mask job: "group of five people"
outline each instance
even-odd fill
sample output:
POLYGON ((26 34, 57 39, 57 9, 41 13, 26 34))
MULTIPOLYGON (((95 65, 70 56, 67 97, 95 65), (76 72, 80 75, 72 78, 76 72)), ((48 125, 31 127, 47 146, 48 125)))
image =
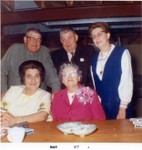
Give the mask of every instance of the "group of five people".
POLYGON ((131 101, 133 90, 131 58, 128 50, 110 43, 110 33, 108 24, 103 22, 98 22, 92 24, 89 28, 89 32, 94 45, 100 50, 96 52, 93 46, 89 45, 78 45, 78 36, 74 30, 70 27, 61 29, 60 34, 60 38, 63 48, 55 51, 50 55, 49 49, 44 46, 41 46, 41 35, 40 31, 33 29, 29 29, 24 37, 24 44, 15 44, 11 46, 2 59, 1 68, 1 79, 2 88, 1 92, 2 96, 1 107, 1 121, 3 126, 9 126, 26 121, 30 123, 46 120, 67 121, 99 120, 110 119, 125 119, 129 113, 128 105, 131 101), (49 86, 52 90, 51 94, 46 90, 49 86), (14 58, 16 54, 18 57, 14 58))

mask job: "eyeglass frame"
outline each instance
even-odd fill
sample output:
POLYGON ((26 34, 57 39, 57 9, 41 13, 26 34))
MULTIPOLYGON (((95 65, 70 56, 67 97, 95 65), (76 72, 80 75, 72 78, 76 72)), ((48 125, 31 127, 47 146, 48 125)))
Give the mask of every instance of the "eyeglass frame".
POLYGON ((95 35, 91 35, 91 37, 94 41, 97 37, 98 38, 102 37, 103 33, 107 33, 105 31, 101 31, 95 35))
POLYGON ((75 75, 79 75, 78 74, 77 70, 73 70, 75 71, 72 71, 65 73, 62 72, 61 76, 62 74, 62 77, 70 77, 68 76, 74 77, 75 75))
POLYGON ((26 35, 26 37, 30 39, 31 41, 35 41, 40 42, 43 40, 41 38, 37 38, 30 36, 26 35))

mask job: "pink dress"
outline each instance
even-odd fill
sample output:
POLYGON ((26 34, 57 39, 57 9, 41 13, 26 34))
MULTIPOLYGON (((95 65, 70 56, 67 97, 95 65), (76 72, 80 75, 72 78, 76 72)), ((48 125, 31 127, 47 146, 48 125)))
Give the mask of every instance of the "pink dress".
POLYGON ((72 104, 70 104, 67 92, 67 89, 64 89, 56 93, 55 93, 53 101, 51 107, 51 111, 53 119, 53 120, 60 121, 76 121, 95 120, 105 120, 105 115, 102 107, 100 102, 99 101, 96 91, 88 87, 80 87, 74 97, 72 104))

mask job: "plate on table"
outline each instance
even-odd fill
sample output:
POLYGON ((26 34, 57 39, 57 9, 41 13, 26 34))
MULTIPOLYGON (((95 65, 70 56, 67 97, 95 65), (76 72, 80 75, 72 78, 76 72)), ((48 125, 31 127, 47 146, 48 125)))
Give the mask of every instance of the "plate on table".
POLYGON ((74 128, 73 133, 73 134, 78 135, 82 137, 85 137, 83 136, 88 135, 94 132, 97 128, 97 126, 93 124, 82 124, 76 128, 74 128))
POLYGON ((69 134, 73 134, 81 136, 79 137, 84 137, 86 135, 93 133, 97 128, 97 126, 93 124, 84 124, 80 122, 69 122, 65 123, 59 124, 58 123, 57 128, 61 131, 66 135, 69 134))
POLYGON ((66 123, 59 124, 58 123, 57 128, 65 134, 72 134, 74 129, 78 127, 80 124, 81 126, 81 122, 68 122, 66 123))

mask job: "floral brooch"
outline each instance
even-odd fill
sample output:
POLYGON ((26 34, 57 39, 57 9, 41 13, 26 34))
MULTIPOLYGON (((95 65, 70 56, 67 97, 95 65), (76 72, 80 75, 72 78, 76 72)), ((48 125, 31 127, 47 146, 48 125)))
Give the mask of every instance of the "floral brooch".
POLYGON ((76 96, 79 102, 84 103, 84 106, 86 103, 90 103, 91 104, 95 98, 95 95, 94 90, 88 87, 83 87, 79 88, 79 89, 76 94, 76 96))

